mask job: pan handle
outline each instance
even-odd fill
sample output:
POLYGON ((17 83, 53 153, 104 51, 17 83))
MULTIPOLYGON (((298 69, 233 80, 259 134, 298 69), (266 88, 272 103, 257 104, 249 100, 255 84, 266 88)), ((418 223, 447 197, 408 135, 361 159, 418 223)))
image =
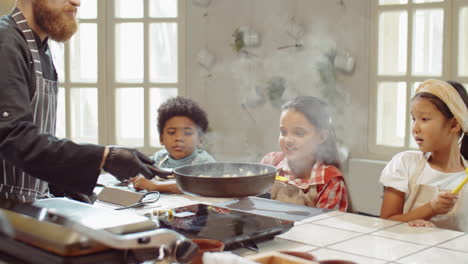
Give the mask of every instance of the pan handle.
POLYGON ((165 179, 169 179, 172 178, 168 176, 173 175, 173 169, 169 169, 165 168, 164 169, 154 165, 150 167, 149 167, 153 174, 151 177, 151 178, 155 176, 155 175, 161 178, 165 179))

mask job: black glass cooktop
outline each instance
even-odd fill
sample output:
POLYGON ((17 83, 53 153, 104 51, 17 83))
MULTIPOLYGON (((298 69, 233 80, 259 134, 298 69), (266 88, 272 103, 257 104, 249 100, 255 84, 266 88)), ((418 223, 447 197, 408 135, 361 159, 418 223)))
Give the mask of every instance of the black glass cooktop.
POLYGON ((167 215, 159 218, 161 227, 168 228, 176 231, 189 238, 207 238, 220 240, 225 243, 225 249, 229 250, 242 247, 248 247, 255 246, 256 242, 272 239, 275 236, 285 232, 293 227, 293 221, 248 213, 216 206, 203 204, 197 204, 186 206, 173 209, 174 213, 173 217, 167 215))

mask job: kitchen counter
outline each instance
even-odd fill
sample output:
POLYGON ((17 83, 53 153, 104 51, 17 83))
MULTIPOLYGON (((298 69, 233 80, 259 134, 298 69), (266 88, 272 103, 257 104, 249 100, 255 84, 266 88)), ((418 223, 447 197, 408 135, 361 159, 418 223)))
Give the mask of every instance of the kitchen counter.
MULTIPOLYGON (((297 251, 308 252, 320 260, 331 259, 351 260, 357 263, 375 264, 386 263, 415 264, 422 263, 426 264, 437 263, 468 264, 468 233, 435 228, 419 227, 410 227, 405 223, 386 220, 378 218, 336 211, 332 211, 305 219, 297 222, 291 230, 274 238, 276 239, 257 244, 261 253, 271 251, 297 251)), ((139 209, 132 209, 135 213, 142 214, 157 209, 166 209, 198 203, 212 204, 229 200, 222 198, 210 198, 185 195, 162 195, 161 199, 153 205, 139 209)), ((249 255, 256 253, 246 249, 238 249, 233 252, 242 255, 249 255)), ((96 206, 110 207, 115 206, 97 201, 96 206)))
MULTIPOLYGON (((421 227, 409 227, 406 223, 384 220, 379 218, 334 211, 310 218, 302 221, 296 222, 294 227, 288 232, 278 236, 274 240, 259 244, 260 252, 265 252, 273 250, 287 250, 308 252, 320 260, 333 259, 351 260, 357 263, 374 264, 386 263, 417 264, 447 263, 456 264, 468 263, 468 234, 444 229, 421 227)), ((247 250, 243 249, 235 252, 243 255, 253 254, 247 250)))

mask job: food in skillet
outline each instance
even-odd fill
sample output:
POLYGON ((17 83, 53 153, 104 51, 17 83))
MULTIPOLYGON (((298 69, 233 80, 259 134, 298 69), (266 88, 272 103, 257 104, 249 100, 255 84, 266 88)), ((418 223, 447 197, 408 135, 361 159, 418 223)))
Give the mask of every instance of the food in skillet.
MULTIPOLYGON (((220 176, 221 177, 223 178, 236 177, 251 176, 258 175, 251 171, 247 171, 246 173, 243 173, 244 169, 243 168, 239 168, 239 174, 237 174, 227 173, 220 176)), ((212 177, 217 177, 215 176, 211 176, 203 174, 197 176, 199 177, 203 177, 207 178, 212 177)), ((265 174, 269 171, 266 169, 262 169, 259 174, 265 174)))

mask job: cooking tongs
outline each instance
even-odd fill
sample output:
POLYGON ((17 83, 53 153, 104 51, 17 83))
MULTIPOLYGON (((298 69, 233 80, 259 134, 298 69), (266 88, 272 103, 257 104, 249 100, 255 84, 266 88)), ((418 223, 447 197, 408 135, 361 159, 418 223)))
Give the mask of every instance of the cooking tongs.
POLYGON ((152 191, 145 193, 139 200, 138 202, 129 205, 116 208, 113 210, 122 210, 132 208, 137 208, 145 206, 147 204, 151 204, 156 202, 160 199, 160 195, 161 196, 159 191, 152 191))

